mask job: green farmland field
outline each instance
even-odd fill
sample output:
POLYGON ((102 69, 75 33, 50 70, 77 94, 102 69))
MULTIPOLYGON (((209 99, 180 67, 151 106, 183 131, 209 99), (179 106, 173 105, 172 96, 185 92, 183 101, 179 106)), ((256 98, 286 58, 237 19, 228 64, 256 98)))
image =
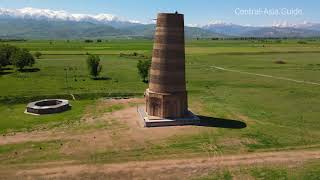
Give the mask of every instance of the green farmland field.
MULTIPOLYGON (((75 155, 62 152, 61 147, 56 145, 56 141, 45 140, 37 142, 29 141, 25 142, 5 144, 0 142, 0 165, 22 165, 28 163, 70 160, 91 163, 106 163, 188 157, 218 154, 234 154, 267 151, 273 151, 303 149, 320 149, 320 40, 308 41, 302 44, 297 40, 283 40, 279 42, 270 39, 266 42, 241 40, 193 40, 186 42, 186 67, 189 108, 198 115, 204 118, 217 118, 222 120, 231 120, 244 123, 245 127, 240 129, 227 125, 220 127, 197 127, 197 133, 178 133, 158 141, 152 141, 144 142, 142 146, 134 144, 124 148, 101 148, 87 154, 79 152, 75 155), (7 157, 17 150, 23 152, 23 156, 14 159, 7 157), (40 153, 34 146, 47 147, 48 151, 40 153), (284 63, 275 63, 280 60, 284 63)), ((142 98, 147 85, 141 81, 138 75, 136 65, 139 59, 152 56, 152 40, 109 40, 101 43, 85 43, 81 41, 40 41, 10 42, 10 44, 29 49, 32 52, 40 51, 43 55, 37 61, 33 68, 39 68, 34 72, 20 72, 11 67, 2 71, 0 77, 0 133, 4 136, 21 133, 43 131, 41 129, 59 131, 66 128, 73 132, 79 132, 96 129, 110 129, 112 136, 117 133, 117 129, 126 130, 126 125, 113 122, 113 124, 81 125, 82 120, 88 115, 88 108, 99 109, 101 98, 120 94, 142 98), (49 97, 63 97, 71 100, 73 110, 61 114, 35 117, 23 113, 25 106, 29 101, 49 97), (88 53, 100 55, 103 68, 102 72, 103 80, 93 80, 89 78, 85 60, 88 53), (120 54, 131 54, 136 52, 145 56, 120 56, 120 54), (71 93, 75 96, 77 100, 72 100, 71 93)), ((109 106, 106 110, 90 112, 97 117, 103 113, 116 111, 125 108, 121 106, 114 107, 109 106)), ((261 168, 245 170, 255 178, 261 175, 261 168)), ((64 139, 62 143, 74 143, 69 139, 64 139)), ((315 175, 320 175, 318 170, 315 175)))

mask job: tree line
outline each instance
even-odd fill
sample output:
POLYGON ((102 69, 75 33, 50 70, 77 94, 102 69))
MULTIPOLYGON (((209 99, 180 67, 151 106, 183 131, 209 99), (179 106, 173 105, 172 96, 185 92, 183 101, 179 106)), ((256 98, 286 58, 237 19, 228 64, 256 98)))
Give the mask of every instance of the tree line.
MULTIPOLYGON (((22 70, 27 66, 32 67, 35 63, 35 57, 39 59, 42 54, 39 52, 35 52, 33 56, 29 51, 29 50, 6 44, 2 44, 1 46, 0 44, 0 71, 5 67, 11 65, 15 66, 18 70, 22 70)), ((89 73, 93 78, 94 79, 98 79, 99 75, 102 70, 102 66, 100 62, 100 57, 97 55, 88 54, 90 55, 87 58, 87 65, 89 72, 89 73)), ((148 82, 149 70, 151 65, 151 61, 149 59, 145 59, 143 60, 139 60, 137 64, 138 73, 141 78, 143 82, 147 83, 148 82)))

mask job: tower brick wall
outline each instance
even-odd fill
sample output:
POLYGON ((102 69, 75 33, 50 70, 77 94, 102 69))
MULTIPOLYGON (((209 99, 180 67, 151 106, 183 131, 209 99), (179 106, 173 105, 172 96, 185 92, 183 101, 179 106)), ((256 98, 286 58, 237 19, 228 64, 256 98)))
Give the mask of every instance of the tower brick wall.
POLYGON ((146 112, 151 116, 155 116, 163 118, 177 118, 186 116, 188 112, 187 97, 185 74, 185 50, 184 27, 184 18, 183 14, 174 13, 161 13, 158 14, 155 34, 151 67, 149 81, 149 88, 145 91, 146 105, 146 112))

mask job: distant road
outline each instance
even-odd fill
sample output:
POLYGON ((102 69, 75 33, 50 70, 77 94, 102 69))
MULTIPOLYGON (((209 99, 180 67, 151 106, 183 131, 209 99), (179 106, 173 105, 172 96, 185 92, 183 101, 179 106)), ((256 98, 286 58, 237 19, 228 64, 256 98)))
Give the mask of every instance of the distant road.
POLYGON ((218 168, 229 167, 250 166, 255 167, 258 165, 273 165, 284 164, 289 165, 300 164, 307 161, 320 159, 320 150, 295 150, 293 151, 259 152, 243 154, 206 157, 175 159, 167 159, 148 161, 135 161, 118 163, 104 164, 96 164, 92 163, 87 164, 74 162, 60 162, 25 166, 25 168, 19 169, 14 174, 19 177, 25 177, 31 179, 35 178, 37 179, 48 178, 65 179, 74 178, 76 179, 82 177, 84 172, 87 173, 87 178, 91 176, 94 177, 117 177, 114 179, 174 179, 179 176, 182 179, 186 179, 207 173, 218 168))
POLYGON ((210 67, 225 71, 234 72, 244 74, 252 75, 257 76, 270 78, 282 80, 294 82, 299 83, 314 85, 320 86, 320 83, 313 82, 300 80, 297 80, 289 78, 276 76, 261 74, 247 72, 236 70, 223 68, 223 67, 214 66, 210 66, 210 67))

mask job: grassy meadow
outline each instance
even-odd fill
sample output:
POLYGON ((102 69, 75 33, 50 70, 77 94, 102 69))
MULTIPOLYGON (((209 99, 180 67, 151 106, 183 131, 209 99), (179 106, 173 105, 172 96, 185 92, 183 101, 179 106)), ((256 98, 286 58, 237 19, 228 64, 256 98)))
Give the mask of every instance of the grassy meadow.
MULTIPOLYGON (((221 70, 214 67, 220 67, 244 72, 260 74, 311 82, 320 83, 320 41, 303 40, 307 43, 298 43, 302 40, 283 40, 279 42, 275 40, 260 41, 240 40, 188 40, 186 44, 186 59, 187 89, 189 93, 189 106, 192 111, 199 115, 206 117, 240 121, 246 124, 246 128, 238 129, 231 126, 215 127, 208 127, 198 133, 177 135, 172 136, 160 142, 149 142, 140 147, 133 145, 124 149, 106 149, 76 156, 61 153, 58 145, 60 141, 27 142, 19 144, 0 145, 0 164, 9 164, 30 163, 57 160, 79 160, 90 163, 111 162, 119 162, 135 160, 149 160, 170 157, 191 157, 195 155, 232 154, 249 152, 315 148, 320 148, 320 85, 294 82, 275 78, 221 70), (25 152, 24 158, 13 159, 8 157, 18 149, 25 152), (38 146, 47 147, 51 151, 44 153, 39 153, 38 146), (275 63, 281 59, 283 64, 275 63)), ((119 95, 142 97, 147 85, 141 81, 138 75, 136 65, 139 59, 144 57, 120 56, 120 53, 129 54, 135 52, 151 57, 152 47, 152 40, 110 40, 99 43, 85 43, 81 41, 60 41, 41 41, 9 42, 11 44, 28 49, 32 52, 40 51, 44 54, 36 63, 34 67, 39 69, 34 72, 18 72, 11 68, 4 70, 0 76, 0 134, 7 135, 14 133, 56 128, 74 127, 86 113, 88 107, 98 108, 98 98, 119 95), (23 113, 27 101, 45 97, 62 97, 70 99, 73 106, 72 110, 61 114, 32 117, 23 113), (93 80, 89 78, 85 60, 88 53, 100 55, 103 67, 102 75, 105 79, 99 80, 93 80), (74 94, 77 100, 72 100, 70 93, 74 94)), ((273 169, 268 168, 262 169, 257 168, 243 170, 257 178, 268 175, 260 174, 264 170, 272 176, 301 177, 296 174, 286 174, 287 169, 277 172, 273 169)), ((228 179, 230 172, 221 172, 222 179, 228 179)), ((108 128, 106 124, 96 128, 108 128)), ((86 126, 74 130, 84 130, 86 126)), ((209 176, 203 179, 214 179, 209 176)), ((119 125, 115 125, 115 132, 119 125)), ((306 173, 302 168, 301 172, 306 173)))
POLYGON ((319 177, 320 171, 319 167, 319 162, 309 162, 303 166, 291 167, 287 167, 282 165, 272 166, 274 167, 269 166, 251 167, 241 167, 233 169, 232 168, 226 169, 222 169, 215 172, 209 173, 209 175, 201 177, 195 179, 202 180, 222 180, 243 179, 286 179, 305 180, 316 179, 319 177))

